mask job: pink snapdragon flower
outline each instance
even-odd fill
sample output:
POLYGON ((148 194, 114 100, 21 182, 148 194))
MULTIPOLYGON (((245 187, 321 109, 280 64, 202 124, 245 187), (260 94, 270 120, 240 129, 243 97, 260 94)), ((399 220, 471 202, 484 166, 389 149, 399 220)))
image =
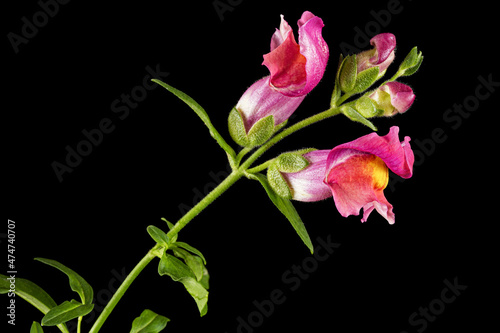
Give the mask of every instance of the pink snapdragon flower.
POLYGON ((329 56, 329 49, 322 36, 322 29, 324 25, 322 19, 316 16, 310 12, 306 11, 298 22, 299 43, 296 42, 292 29, 285 20, 282 14, 281 19, 280 30, 277 29, 271 40, 271 52, 265 55, 263 64, 268 68, 271 74, 270 85, 276 90, 287 96, 292 97, 302 96, 310 92, 319 82, 323 76, 329 56))
POLYGON ((389 82, 384 85, 373 92, 369 97, 371 99, 376 103, 377 108, 383 111, 383 116, 391 116, 399 113, 403 113, 409 109, 415 98, 413 91, 409 86, 398 82, 389 82))
POLYGON ((379 66, 379 73, 382 75, 393 61, 395 57, 396 38, 393 34, 389 33, 383 33, 375 36, 370 40, 370 44, 375 48, 357 54, 357 69, 358 73, 370 68, 377 66, 379 66))
POLYGON ((399 128, 394 125, 386 136, 381 137, 374 133, 361 137, 351 142, 340 145, 331 150, 327 159, 324 183, 330 187, 336 206, 342 216, 357 215, 362 207, 364 211, 362 222, 366 221, 371 212, 375 209, 392 225, 395 221, 393 207, 385 198, 383 191, 388 184, 388 168, 392 171, 403 178, 411 178, 413 170, 414 156, 409 143, 411 138, 405 137, 403 142, 400 142, 398 136, 399 128))
POLYGON ((411 138, 405 137, 403 142, 400 142, 398 137, 399 127, 393 126, 387 135, 381 137, 374 133, 366 135, 355 140, 338 146, 330 150, 319 150, 310 152, 303 155, 309 162, 309 166, 296 173, 282 173, 292 192, 292 200, 309 202, 322 200, 333 196, 334 201, 338 210, 342 216, 358 215, 362 207, 364 211, 361 221, 365 222, 374 208, 392 225, 395 221, 393 207, 385 198, 383 191, 388 184, 388 169, 404 178, 410 178, 412 174, 414 156, 409 143, 411 138))
POLYGON ((242 96, 235 107, 242 119, 247 134, 258 121, 270 115, 274 116, 274 125, 278 126, 288 119, 298 107, 305 97, 319 82, 323 76, 329 55, 329 49, 322 36, 323 20, 306 10, 298 22, 299 43, 296 42, 292 29, 281 15, 280 29, 276 31, 271 40, 271 52, 265 55, 263 64, 268 67, 270 74, 254 83, 242 96))

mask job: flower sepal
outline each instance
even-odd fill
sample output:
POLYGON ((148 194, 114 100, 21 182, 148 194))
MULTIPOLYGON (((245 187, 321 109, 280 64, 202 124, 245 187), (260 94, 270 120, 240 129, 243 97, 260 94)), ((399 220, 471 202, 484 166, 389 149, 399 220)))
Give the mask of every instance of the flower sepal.
POLYGON ((373 123, 367 119, 357 110, 351 106, 349 105, 345 105, 341 107, 341 112, 348 118, 353 121, 359 122, 364 125, 368 127, 374 131, 377 131, 377 129, 373 123))
POLYGON ((316 150, 313 148, 284 153, 275 158, 269 166, 267 173, 268 182, 276 193, 281 197, 289 200, 293 198, 293 190, 288 183, 282 173, 297 173, 308 167, 310 163, 303 155, 316 150))
POLYGON ((400 77, 401 76, 408 76, 412 75, 417 72, 421 65, 423 61, 423 56, 421 50, 419 53, 417 47, 414 47, 408 54, 403 61, 400 66, 398 72, 400 77))
POLYGON ((379 66, 375 66, 364 70, 360 72, 358 72, 357 56, 354 54, 346 57, 343 61, 341 65, 339 79, 340 88, 345 93, 351 95, 361 93, 368 89, 372 85, 385 74, 385 70, 381 74, 379 66))
POLYGON ((252 127, 248 133, 246 131, 243 119, 240 113, 236 108, 233 108, 229 115, 228 122, 229 132, 234 141, 240 146, 249 148, 259 146, 263 144, 273 136, 273 134, 286 125, 287 121, 283 122, 277 126, 274 125, 275 121, 273 115, 267 116, 257 121, 252 127))

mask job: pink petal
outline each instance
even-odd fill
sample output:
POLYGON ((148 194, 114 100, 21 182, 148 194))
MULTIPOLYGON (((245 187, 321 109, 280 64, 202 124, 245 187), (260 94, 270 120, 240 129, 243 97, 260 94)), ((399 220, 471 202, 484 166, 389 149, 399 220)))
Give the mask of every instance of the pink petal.
POLYGON ((388 170, 383 161, 378 157, 371 154, 349 149, 345 149, 342 155, 338 155, 340 159, 327 173, 325 182, 330 188, 337 208, 341 215, 345 217, 352 215, 359 215, 361 207, 365 211, 361 222, 365 222, 373 209, 377 209, 390 223, 394 223, 394 215, 392 212, 392 206, 388 203, 383 194, 383 190, 386 186, 388 181, 388 170))
POLYGON ((295 173, 283 173, 283 175, 290 185, 293 190, 293 200, 308 202, 320 201, 331 197, 331 193, 330 188, 323 183, 326 167, 326 160, 330 150, 316 150, 303 155, 310 163, 305 169, 295 173))
POLYGON ((408 86, 399 82, 389 82, 382 87, 383 90, 387 92, 391 95, 391 103, 395 108, 398 112, 403 113, 408 110, 414 101, 415 97, 412 89, 408 86))
POLYGON ((298 107, 305 97, 306 96, 291 98, 286 96, 272 89, 269 84, 270 77, 268 76, 259 80, 246 90, 238 102, 236 108, 240 113, 242 115, 247 133, 256 122, 269 115, 274 114, 275 126, 280 124, 289 118, 291 115, 298 107))
POLYGON ((383 33, 375 36, 370 40, 370 44, 374 46, 377 51, 377 56, 369 61, 375 65, 381 64, 387 60, 391 55, 394 56, 393 52, 396 46, 396 39, 394 35, 390 33, 383 33))
POLYGON ((329 48, 322 36, 322 29, 324 25, 322 19, 309 12, 305 12, 299 22, 299 43, 301 52, 307 59, 306 67, 307 77, 307 83, 303 91, 298 93, 307 94, 321 81, 326 68, 329 56, 329 48))
POLYGON ((364 152, 375 155, 382 159, 389 169, 403 178, 408 178, 412 177, 414 159, 414 155, 409 143, 410 139, 407 135, 401 143, 398 136, 399 128, 393 125, 387 135, 381 137, 376 133, 372 133, 359 138, 353 141, 337 146, 331 151, 327 161, 327 170, 329 170, 337 164, 343 159, 349 157, 349 152, 356 151, 364 152))
POLYGON ((295 40, 293 32, 288 24, 283 17, 280 26, 280 30, 276 31, 271 40, 271 52, 265 55, 263 64, 269 69, 271 76, 271 86, 276 90, 287 96, 292 97, 303 96, 310 92, 320 81, 324 73, 329 55, 328 47, 321 34, 323 26, 323 21, 318 17, 309 12, 304 12, 301 18, 298 22, 299 28, 299 45, 295 40))

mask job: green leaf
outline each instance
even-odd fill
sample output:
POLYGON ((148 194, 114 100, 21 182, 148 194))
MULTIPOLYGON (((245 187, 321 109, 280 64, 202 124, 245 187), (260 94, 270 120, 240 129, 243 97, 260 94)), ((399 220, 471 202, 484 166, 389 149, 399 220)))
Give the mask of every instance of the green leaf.
POLYGON ((274 118, 273 114, 263 118, 258 121, 253 125, 248 133, 248 141, 249 139, 248 147, 252 147, 259 146, 263 144, 274 134, 275 130, 274 122, 274 118))
POLYGON ((43 329, 39 322, 34 321, 31 327, 30 332, 31 333, 43 333, 43 329))
MULTIPOLYGON (((161 218, 161 220, 165 221, 167 224, 170 231, 174 226, 175 225, 164 218, 161 218)), ((175 234, 171 240, 170 238, 170 242, 171 244, 176 242, 177 238, 178 238, 178 234, 175 234)))
POLYGON ((233 108, 230 113, 228 119, 228 127, 230 135, 235 142, 240 146, 245 147, 249 146, 249 142, 246 131, 244 123, 240 113, 236 108, 233 108))
POLYGON ((203 275, 198 283, 196 276, 189 267, 176 257, 166 253, 161 258, 158 268, 159 275, 169 275, 174 281, 181 282, 189 293, 194 299, 198 307, 201 316, 205 315, 207 311, 208 293, 207 289, 208 285, 208 273, 205 268, 203 271, 203 275))
POLYGON ((197 281, 200 281, 203 276, 203 270, 205 266, 204 265, 203 260, 199 257, 191 254, 187 251, 183 249, 179 248, 174 248, 173 250, 175 256, 183 259, 185 263, 191 270, 195 276, 197 281))
POLYGON ((293 173, 301 171, 309 165, 309 161, 300 154, 294 152, 282 153, 274 162, 275 163, 279 171, 287 173, 293 173))
POLYGON ((142 312, 140 316, 134 319, 130 333, 156 333, 162 331, 170 320, 166 317, 159 315, 154 312, 147 309, 142 312))
POLYGON ((290 199, 293 197, 293 193, 288 183, 283 176, 276 165, 277 164, 271 164, 268 169, 267 174, 267 179, 274 192, 280 197, 286 199, 290 199))
POLYGON ((342 113, 347 116, 350 120, 354 121, 359 122, 367 126, 371 129, 377 132, 377 128, 370 121, 365 118, 357 111, 351 107, 346 105, 341 108, 342 113))
POLYGON ((420 52, 417 57, 416 63, 411 67, 404 70, 404 74, 403 72, 400 76, 408 76, 412 75, 418 71, 423 61, 424 56, 423 58, 422 52, 420 52))
MULTIPOLYGON (((28 280, 15 277, 15 289, 13 289, 16 295, 17 295, 24 299, 35 307, 43 313, 47 313, 49 310, 57 305, 50 295, 47 293, 40 287, 34 283, 28 280)), ((10 281, 6 279, 10 278, 0 274, 0 294, 4 294, 9 292, 10 288, 10 281)))
POLYGON ((192 296, 196 303, 201 316, 203 316, 207 313, 208 307, 207 309, 208 297, 209 293, 199 282, 192 278, 187 277, 181 280, 188 293, 192 296))
POLYGON ((205 268, 207 267, 203 267, 203 273, 202 278, 198 281, 202 287, 203 286, 207 291, 209 288, 209 279, 210 277, 207 269, 205 268))
POLYGON ((335 84, 334 89, 332 94, 330 106, 332 107, 336 107, 337 106, 337 102, 341 96, 341 91, 339 79, 340 73, 342 67, 343 61, 343 56, 344 55, 340 54, 339 60, 336 77, 335 80, 335 84))
POLYGON ((351 93, 355 86, 357 79, 357 61, 355 53, 354 55, 347 56, 343 62, 340 74, 339 80, 341 89, 346 93, 351 93))
POLYGON ((51 266, 58 269, 67 275, 69 279, 71 289, 79 294, 83 304, 91 304, 93 300, 93 290, 91 286, 79 275, 75 272, 69 268, 58 262, 54 260, 42 258, 36 258, 34 259, 43 263, 51 266))
POLYGON ((405 70, 414 66, 418 63, 418 58, 419 56, 417 47, 415 46, 408 54, 405 58, 401 64, 399 69, 400 71, 405 70))
POLYGON ((160 261, 158 268, 158 273, 161 275, 167 275, 171 277, 175 281, 179 281, 182 279, 187 277, 196 278, 194 274, 188 266, 180 260, 174 256, 165 252, 160 261))
POLYGON ((170 242, 169 238, 165 232, 155 226, 151 225, 147 227, 147 231, 149 235, 153 238, 153 240, 162 246, 166 248, 168 248, 170 244, 170 242))
POLYGON ((355 103, 355 108, 362 116, 366 118, 370 118, 375 116, 379 113, 374 103, 370 98, 366 96, 361 96, 355 103))
MULTIPOLYGON (((57 306, 56 302, 52 298, 51 296, 40 287, 34 283, 28 280, 16 277, 15 286, 15 294, 25 300, 39 310, 45 315, 47 313, 53 308, 57 306)), ((0 274, 0 294, 4 294, 10 292, 10 282, 8 279, 9 277, 0 274)), ((65 325, 57 325, 62 332, 69 333, 69 332, 65 325)))
POLYGON ((380 75, 378 66, 376 66, 365 70, 358 73, 356 83, 351 93, 354 94, 360 93, 365 91, 366 90, 374 83, 378 80, 380 75))
POLYGON ((226 142, 218 132, 212 124, 206 111, 192 98, 183 92, 157 79, 152 79, 152 81, 160 85, 176 96, 189 106, 199 117, 204 123, 208 127, 210 134, 225 151, 226 151, 233 159, 236 155, 234 151, 226 142))
POLYGON ((59 305, 51 309, 42 319, 42 326, 54 326, 82 316, 84 316, 91 312, 95 304, 83 304, 75 300, 66 301, 59 305))
POLYGON ((200 251, 186 243, 182 242, 177 242, 176 241, 175 246, 180 247, 190 252, 199 256, 203 261, 206 266, 206 260, 202 253, 200 251))
POLYGON ((268 195, 271 200, 280 211, 289 221, 301 239, 304 243, 309 249, 312 254, 314 250, 312 243, 305 227, 300 217, 294 207, 291 201, 283 198, 276 194, 265 176, 261 174, 256 174, 252 177, 258 180, 262 185, 266 191, 268 195))

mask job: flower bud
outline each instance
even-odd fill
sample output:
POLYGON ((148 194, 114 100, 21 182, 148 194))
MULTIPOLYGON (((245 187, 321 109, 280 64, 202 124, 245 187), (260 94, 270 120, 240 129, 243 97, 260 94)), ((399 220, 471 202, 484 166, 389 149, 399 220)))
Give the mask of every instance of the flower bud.
POLYGON ((380 77, 384 74, 386 70, 393 61, 395 57, 396 37, 390 33, 383 33, 375 36, 370 40, 370 44, 375 47, 373 49, 362 52, 357 55, 357 69, 358 73, 377 66, 379 69, 380 77))
POLYGON ((413 91, 409 86, 398 82, 389 82, 384 85, 373 92, 369 97, 375 104, 380 113, 381 116, 392 116, 398 113, 403 113, 409 109, 415 98, 413 91))
POLYGON ((384 75, 388 66, 391 64, 395 56, 394 50, 396 45, 395 36, 389 33, 385 33, 377 35, 371 39, 371 44, 375 46, 373 49, 362 52, 358 54, 347 56, 341 65, 339 76, 339 81, 341 90, 349 94, 354 94, 363 92, 384 75))
POLYGON ((296 42, 292 29, 282 15, 280 27, 271 38, 271 52, 265 55, 263 64, 269 69, 270 75, 263 78, 256 82, 245 92, 231 112, 229 118, 229 131, 235 142, 244 147, 251 147, 262 145, 280 128, 285 125, 286 121, 297 108, 305 97, 319 82, 323 76, 329 55, 329 49, 322 36, 323 20, 310 12, 305 11, 298 22, 299 43, 296 42))
POLYGON ((270 77, 267 76, 254 83, 251 87, 247 89, 231 112, 228 121, 230 135, 237 144, 244 147, 252 147, 262 145, 266 141, 282 126, 284 126, 287 120, 302 102, 305 96, 295 97, 288 97, 276 91, 270 87, 269 82, 270 77))

